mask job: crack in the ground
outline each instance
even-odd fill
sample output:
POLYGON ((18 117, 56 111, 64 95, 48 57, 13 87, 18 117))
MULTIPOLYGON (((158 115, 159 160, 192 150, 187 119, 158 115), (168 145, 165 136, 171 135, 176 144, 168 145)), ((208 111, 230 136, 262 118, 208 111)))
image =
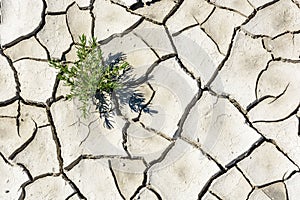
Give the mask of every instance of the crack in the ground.
POLYGON ((285 181, 286 181, 293 177, 294 176, 300 173, 300 171, 293 171, 290 173, 291 174, 286 177, 285 176, 284 174, 283 179, 285 181))
POLYGON ((252 188, 253 190, 254 186, 251 182, 250 180, 245 174, 240 167, 236 165, 235 168, 236 166, 236 168, 242 175, 247 182, 252 188))
POLYGON ((298 122, 298 136, 300 136, 300 116, 297 116, 298 122))
POLYGON ((150 50, 154 53, 158 60, 159 58, 160 60, 160 56, 159 55, 151 45, 138 34, 134 32, 132 33, 141 40, 150 50))
POLYGON ((43 124, 45 125, 41 125, 36 128, 40 129, 46 127, 50 127, 52 125, 48 124, 43 124))
POLYGON ((194 19, 197 23, 199 26, 201 30, 202 31, 203 31, 208 38, 214 43, 218 51, 221 55, 225 56, 225 54, 221 51, 219 46, 217 42, 213 39, 213 37, 208 34, 205 29, 205 28, 202 27, 202 23, 203 24, 206 22, 200 23, 199 22, 194 16, 194 19))
POLYGON ((260 78, 263 74, 269 67, 271 63, 272 61, 273 63, 273 60, 269 60, 267 63, 266 67, 262 70, 260 72, 257 77, 255 87, 255 91, 254 89, 255 93, 255 95, 257 102, 258 100, 258 85, 260 78))
POLYGON ((285 182, 283 182, 284 187, 285 191, 286 200, 290 200, 289 199, 288 189, 287 186, 285 182))
POLYGON ((74 192, 67 197, 66 198, 65 200, 67 200, 71 199, 76 195, 78 194, 75 192, 74 192))
POLYGON ((222 9, 233 12, 242 16, 246 18, 248 17, 248 16, 239 11, 235 9, 224 6, 218 5, 214 3, 210 0, 205 0, 208 4, 212 5, 217 8, 222 9))
POLYGON ((32 134, 28 139, 27 141, 26 141, 19 147, 8 157, 10 160, 14 160, 15 157, 30 145, 31 143, 34 139, 38 131, 38 127, 36 122, 33 120, 31 121, 33 121, 35 126, 34 130, 32 134))
POLYGON ((275 36, 270 39, 273 40, 274 40, 278 38, 287 34, 293 34, 291 35, 300 34, 300 30, 292 31, 288 30, 275 36))
POLYGON ((178 0, 171 10, 169 12, 164 18, 162 21, 162 24, 165 25, 168 20, 171 16, 173 16, 183 3, 185 1, 183 0, 178 0))
POLYGON ((226 168, 229 169, 233 167, 237 166, 238 163, 248 157, 253 151, 259 147, 265 142, 267 141, 267 139, 263 137, 260 137, 248 150, 240 155, 236 158, 232 160, 232 161, 225 165, 226 168))
POLYGON ((71 187, 75 192, 80 199, 87 200, 87 199, 82 193, 80 190, 73 181, 69 178, 68 177, 63 171, 62 173, 62 177, 71 187))
POLYGON ((275 57, 277 58, 273 58, 273 61, 278 61, 287 63, 291 63, 296 64, 300 63, 300 59, 298 60, 285 58, 279 57, 275 57))
MULTIPOLYGON (((229 58, 231 54, 233 47, 233 45, 235 41, 235 39, 239 30, 239 27, 235 27, 231 38, 231 41, 228 48, 227 53, 226 53, 224 58, 218 66, 214 72, 211 77, 206 84, 204 88, 210 89, 210 86, 212 83, 216 78, 219 72, 223 67, 229 58)), ((220 52, 219 48, 218 51, 220 52)))
POLYGON ((118 192, 122 199, 126 200, 125 196, 123 195, 118 183, 118 181, 115 174, 113 169, 112 167, 111 160, 108 160, 109 169, 113 178, 114 182, 115 185, 118 191, 118 192))
POLYGON ((98 44, 102 45, 106 44, 115 38, 119 37, 123 37, 125 35, 129 34, 131 32, 137 27, 144 21, 144 17, 141 17, 140 19, 128 28, 122 32, 120 33, 115 33, 108 37, 108 38, 98 41, 98 44))
POLYGON ((298 168, 299 171, 300 169, 300 168, 297 163, 292 160, 288 155, 288 154, 283 151, 277 144, 276 141, 272 140, 274 139, 269 139, 267 142, 275 146, 278 151, 282 154, 294 165, 298 168))
POLYGON ((297 114, 298 111, 300 107, 300 102, 298 105, 291 113, 284 117, 279 119, 269 120, 256 120, 251 123, 255 124, 253 123, 258 123, 262 122, 269 123, 280 122, 285 120, 297 114))
POLYGON ((96 119, 88 123, 90 124, 87 125, 83 123, 79 121, 81 120, 79 119, 78 123, 82 124, 88 127, 88 131, 86 135, 82 141, 80 142, 79 146, 80 146, 86 141, 90 134, 90 126, 98 120, 98 118, 96 118, 96 119))
POLYGON ((131 160, 141 160, 145 166, 147 165, 143 157, 137 156, 127 157, 129 156, 112 155, 97 155, 87 154, 83 154, 77 157, 77 158, 64 168, 64 170, 69 171, 71 170, 78 164, 83 160, 93 160, 108 159, 131 160))
POLYGON ((95 37, 95 16, 93 12, 94 6, 94 4, 95 0, 90 0, 89 12, 92 19, 91 24, 91 31, 90 29, 91 33, 91 36, 94 37, 95 37))
POLYGON ((214 181, 221 176, 227 172, 227 170, 220 170, 212 176, 211 177, 205 184, 201 189, 198 195, 198 200, 201 200, 206 193, 209 192, 209 189, 211 185, 213 182, 214 181))
POLYGON ((59 172, 62 173, 63 171, 63 161, 61 149, 61 144, 59 139, 58 136, 52 115, 51 110, 50 112, 50 107, 47 106, 46 109, 47 116, 49 123, 51 127, 52 137, 55 144, 56 148, 57 159, 59 164, 59 172))
POLYGON ((248 112, 260 103, 267 99, 273 98, 271 99, 274 99, 270 102, 268 103, 270 104, 274 102, 278 99, 283 95, 284 95, 287 90, 287 89, 289 86, 289 84, 287 84, 287 85, 283 91, 284 92, 282 92, 276 96, 270 95, 266 95, 259 98, 252 102, 246 107, 246 111, 248 112))
POLYGON ((66 10, 62 11, 46 11, 45 15, 53 16, 60 15, 66 15, 70 7, 71 7, 75 4, 77 3, 74 1, 72 2, 67 6, 66 10))
POLYGON ((12 116, 4 115, 0 115, 0 118, 7 118, 16 119, 16 116, 12 116))
POLYGON ((212 191, 209 191, 210 194, 219 200, 224 200, 222 198, 217 195, 217 194, 212 191))
POLYGON ((199 87, 200 82, 199 84, 200 77, 196 78, 194 74, 190 71, 188 69, 182 62, 178 54, 178 52, 175 44, 171 34, 167 26, 165 25, 164 24, 164 28, 170 42, 173 49, 175 53, 175 59, 176 61, 179 65, 182 70, 189 76, 194 80, 196 80, 199 87))
POLYGON ((261 10, 266 8, 267 7, 268 7, 280 1, 281 0, 272 0, 274 1, 270 1, 261 6, 259 6, 259 7, 255 9, 255 13, 261 10))
POLYGON ((42 102, 35 101, 31 100, 26 100, 21 97, 20 98, 21 103, 23 103, 23 104, 37 107, 42 108, 46 108, 46 103, 42 102))
POLYGON ((193 24, 183 28, 176 32, 171 35, 174 37, 175 37, 186 31, 190 29, 198 26, 200 24, 196 23, 194 24, 193 24))
POLYGON ((163 199, 159 193, 160 192, 156 191, 154 187, 150 184, 149 184, 145 187, 154 194, 158 200, 162 200, 163 199))
POLYGON ((4 155, 3 156, 2 152, 0 152, 0 156, 6 164, 11 165, 9 166, 14 166, 7 160, 9 159, 6 159, 4 155))
POLYGON ((274 59, 274 55, 273 52, 269 49, 267 47, 265 42, 265 38, 261 38, 261 43, 264 50, 268 53, 270 54, 268 55, 270 55, 272 59, 274 59))
POLYGON ((36 36, 34 36, 36 40, 39 44, 45 51, 47 55, 47 60, 50 60, 51 58, 50 53, 46 46, 43 44, 42 43, 39 38, 35 35, 36 36))
POLYGON ((15 45, 23 40, 28 39, 33 36, 37 34, 37 32, 39 32, 44 26, 46 22, 45 21, 46 11, 47 5, 45 0, 42 0, 43 4, 43 9, 41 13, 41 20, 38 26, 31 32, 25 35, 23 35, 12 41, 4 45, 2 45, 2 48, 5 49, 15 45))
MULTIPOLYGON (((66 49, 63 53, 62 51, 62 55, 60 59, 63 61, 67 60, 66 59, 66 55, 70 52, 71 52, 72 48, 75 44, 76 43, 72 41, 72 43, 70 43, 68 49, 66 49)), ((70 35, 72 39, 73 40, 71 32, 69 32, 70 35)), ((68 27, 68 24, 67 25, 68 27)))
MULTIPOLYGON (((54 98, 52 97, 51 97, 46 100, 46 105, 47 105, 50 107, 52 104, 57 102, 61 100, 66 100, 66 97, 62 95, 59 96, 54 98)), ((55 83, 54 86, 55 88, 55 83)), ((44 106, 46 107, 48 106, 44 106)), ((53 95, 53 92, 52 93, 53 95)))
POLYGON ((55 79, 55 80, 52 91, 51 99, 52 101, 56 101, 57 100, 56 96, 56 92, 57 93, 60 81, 59 77, 58 79, 58 74, 55 79))
POLYGON ((21 167, 24 172, 25 172, 29 179, 30 182, 31 180, 32 182, 33 178, 29 170, 30 169, 27 169, 25 165, 21 163, 15 163, 20 167, 21 167))
POLYGON ((18 101, 18 106, 17 110, 16 123, 18 136, 20 137, 20 124, 21 110, 21 104, 19 99, 18 101))
POLYGON ((146 168, 143 173, 144 177, 143 178, 142 184, 138 187, 137 188, 133 195, 129 198, 132 200, 136 195, 138 195, 143 188, 147 187, 147 186, 149 183, 149 174, 148 174, 150 169, 155 165, 163 161, 172 148, 175 146, 175 141, 172 142, 172 143, 168 145, 168 146, 162 153, 159 158, 156 159, 151 161, 146 167, 146 168))
POLYGON ((196 77, 193 73, 194 72, 189 71, 189 70, 182 62, 178 55, 175 57, 175 59, 179 65, 182 70, 190 77, 194 80, 198 81, 197 82, 198 88, 201 89, 201 82, 200 77, 196 77))
POLYGON ((186 31, 192 28, 196 27, 200 25, 200 28, 205 22, 209 21, 208 20, 212 15, 215 12, 216 8, 215 6, 210 13, 208 15, 203 21, 204 22, 199 23, 196 19, 196 18, 194 15, 193 17, 196 21, 196 23, 183 28, 180 30, 172 34, 173 37, 175 37, 184 32, 185 31, 186 31))
POLYGON ((251 38, 255 40, 256 39, 266 39, 264 38, 275 39, 271 37, 271 36, 263 34, 257 34, 251 33, 251 32, 247 30, 242 27, 240 29, 241 32, 245 34, 245 35, 250 37, 251 38))
POLYGON ((250 122, 249 118, 248 120, 247 112, 240 104, 238 101, 233 98, 232 98, 230 94, 224 93, 219 94, 217 93, 213 90, 208 88, 204 88, 204 91, 208 91, 211 95, 216 97, 218 100, 218 98, 222 98, 227 100, 242 114, 247 122, 249 121, 250 122))
POLYGON ((201 88, 201 83, 199 79, 197 82, 199 87, 198 91, 186 107, 177 125, 178 128, 177 129, 173 135, 173 139, 175 139, 175 140, 180 137, 183 130, 183 125, 184 127, 185 122, 187 119, 189 114, 192 109, 196 104, 201 97, 203 93, 203 90, 201 88))
POLYGON ((21 185, 20 190, 21 188, 21 193, 19 198, 17 199, 21 200, 25 200, 26 196, 26 187, 32 184, 36 181, 43 178, 50 177, 56 177, 60 175, 59 173, 46 173, 44 174, 43 174, 36 176, 25 182, 21 185))
POLYGON ((248 194, 246 200, 249 200, 250 197, 255 190, 255 187, 252 187, 250 192, 248 194))
POLYGON ((67 27, 67 29, 69 33, 69 35, 70 35, 74 45, 75 43, 74 36, 73 35, 70 28, 68 18, 67 13, 72 6, 76 4, 77 5, 75 1, 74 2, 70 4, 67 8, 65 12, 65 19, 67 27))
POLYGON ((68 12, 66 11, 60 11, 54 12, 48 11, 44 14, 47 16, 47 15, 50 16, 64 15, 68 12))
POLYGON ((15 63, 22 60, 29 60, 43 62, 48 62, 48 59, 37 58, 31 57, 21 57, 23 58, 19 58, 13 61, 13 63, 15 63))
MULTIPOLYGON (((266 187, 270 186, 277 183, 282 183, 287 180, 287 179, 283 177, 283 178, 279 180, 275 180, 261 185, 258 185, 254 186, 254 189, 262 189, 266 187)), ((295 171, 293 172, 298 172, 296 171, 295 171)))
POLYGON ((8 63, 10 67, 13 72, 14 76, 14 80, 16 85, 16 96, 18 97, 20 96, 21 88, 20 90, 21 86, 18 76, 18 73, 16 69, 13 64, 13 62, 9 56, 7 55, 1 50, 0 52, 0 56, 1 55, 5 58, 8 63))
MULTIPOLYGON (((26 183, 32 182, 33 180, 32 175, 31 175, 29 170, 22 164, 20 163, 16 163, 16 165, 20 167, 26 174, 29 180, 24 183, 20 186, 20 188, 22 191, 19 197, 19 200, 24 199, 23 197, 22 199, 23 195, 25 197, 25 190, 23 186, 26 183)), ((13 164, 9 162, 9 160, 5 158, 5 156, 1 153, 3 152, 0 152, 0 156, 6 164, 7 164, 12 167, 13 165, 13 164)))
POLYGON ((171 44, 172 48, 174 51, 177 57, 178 57, 178 52, 175 44, 172 38, 172 36, 167 26, 166 25, 162 26, 164 27, 166 33, 171 44))
POLYGON ((257 8, 249 1, 251 0, 246 0, 249 5, 255 10, 257 8))
POLYGON ((141 127, 146 130, 150 132, 151 133, 153 133, 161 137, 166 140, 171 142, 175 140, 171 137, 170 137, 167 135, 153 128, 145 126, 144 123, 140 122, 141 127))
MULTIPOLYGON (((196 20, 197 24, 201 26, 208 21, 211 16, 212 16, 216 9, 215 5, 214 8, 212 10, 204 20, 200 23, 196 20)), ((194 20, 195 19, 197 18, 193 16, 194 20)))
POLYGON ((221 171, 225 171, 226 169, 212 156, 208 153, 204 151, 201 147, 201 145, 195 142, 190 140, 189 138, 183 136, 179 136, 181 137, 179 138, 188 144, 199 150, 207 159, 208 157, 208 160, 212 160, 218 167, 221 171))
POLYGON ((12 104, 18 100, 20 98, 17 96, 15 96, 7 100, 3 101, 0 102, 0 107, 4 107, 12 104))

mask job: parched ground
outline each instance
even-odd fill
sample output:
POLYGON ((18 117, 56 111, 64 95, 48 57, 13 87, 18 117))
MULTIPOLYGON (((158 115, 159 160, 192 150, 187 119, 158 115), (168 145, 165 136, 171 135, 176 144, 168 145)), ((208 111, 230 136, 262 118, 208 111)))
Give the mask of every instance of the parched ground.
POLYGON ((30 199, 34 200, 87 199, 95 200, 110 199, 133 199, 150 200, 154 199, 253 200, 298 200, 300 196, 300 11, 300 0, 156 0, 150 1, 116 0, 1 0, 0 49, 0 200, 30 199), (48 59, 53 58, 73 62, 76 58, 76 45, 81 34, 97 38, 105 59, 112 60, 123 53, 132 68, 123 80, 123 87, 113 95, 112 129, 106 128, 94 109, 86 119, 81 116, 78 101, 66 101, 65 97, 69 90, 57 77, 58 70, 48 66, 48 59), (130 104, 134 98, 142 100, 143 111, 138 106, 136 113, 130 104))

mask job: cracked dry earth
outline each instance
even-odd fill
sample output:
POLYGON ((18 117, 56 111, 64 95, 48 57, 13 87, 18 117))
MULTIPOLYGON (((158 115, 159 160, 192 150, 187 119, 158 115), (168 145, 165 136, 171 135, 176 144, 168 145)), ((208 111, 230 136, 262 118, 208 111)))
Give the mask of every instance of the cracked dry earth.
POLYGON ((1 0, 0 97, 0 200, 29 199, 100 199, 143 199, 264 200, 298 200, 300 196, 300 113, 299 109, 300 81, 300 0, 168 0, 141 2, 130 0, 1 0), (104 55, 108 57, 121 52, 126 54, 127 60, 132 66, 132 74, 124 83, 124 89, 120 89, 114 96, 114 128, 110 130, 103 127, 103 122, 94 111, 87 119, 81 118, 77 101, 66 101, 64 97, 70 91, 57 77, 58 71, 48 66, 48 59, 53 58, 69 61, 76 59, 75 44, 82 33, 97 37, 104 55), (128 101, 137 90, 143 93, 150 114, 141 111, 137 114, 129 108, 128 101))

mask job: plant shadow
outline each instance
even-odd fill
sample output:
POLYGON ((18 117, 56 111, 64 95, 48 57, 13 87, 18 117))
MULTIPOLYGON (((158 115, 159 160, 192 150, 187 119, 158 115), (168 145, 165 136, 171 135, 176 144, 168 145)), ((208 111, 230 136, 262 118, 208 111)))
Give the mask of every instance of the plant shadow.
MULTIPOLYGON (((114 115, 123 116, 121 109, 123 107, 129 106, 131 111, 138 114, 138 119, 142 113, 150 114, 150 115, 159 113, 157 111, 151 108, 150 101, 152 100, 147 101, 145 94, 138 88, 152 79, 152 76, 144 75, 140 77, 136 77, 133 72, 134 72, 133 67, 129 65, 129 68, 123 71, 119 78, 118 76, 118 81, 121 85, 121 87, 111 93, 110 102, 107 102, 102 94, 98 90, 95 95, 97 102, 93 101, 96 106, 96 110, 98 110, 101 119, 104 119, 103 124, 104 127, 110 129, 114 128, 113 124, 115 123, 113 119, 114 115)), ((105 66, 114 66, 126 60, 126 55, 121 52, 114 54, 109 54, 107 58, 103 61, 105 66)), ((155 92, 152 88, 151 86, 151 91, 155 92)))

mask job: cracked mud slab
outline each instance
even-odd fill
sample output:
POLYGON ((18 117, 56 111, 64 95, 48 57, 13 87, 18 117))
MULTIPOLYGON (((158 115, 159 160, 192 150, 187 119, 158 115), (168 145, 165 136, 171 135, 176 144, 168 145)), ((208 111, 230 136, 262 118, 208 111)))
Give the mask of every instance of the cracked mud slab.
POLYGON ((157 200, 162 199, 247 200, 298 200, 300 195, 300 97, 300 70, 300 3, 296 0, 159 0, 65 0, 61 1, 49 0, 1 0, 0 47, 0 199, 6 200, 23 199, 68 200, 91 199, 126 199, 157 200), (106 129, 97 112, 93 112, 88 118, 83 118, 78 108, 80 104, 78 100, 68 101, 64 98, 71 90, 56 78, 58 71, 48 66, 48 59, 54 58, 70 62, 76 60, 76 44, 82 34, 96 36, 107 63, 124 53, 132 68, 122 80, 124 85, 113 95, 113 129, 106 129), (132 99, 143 96, 143 106, 129 105, 132 99))
POLYGON ((252 188, 251 186, 243 176, 243 174, 236 168, 232 168, 225 174, 220 177, 220 178, 216 179, 215 183, 211 186, 210 192, 215 195, 222 199, 246 199, 248 194, 250 193, 252 188), (224 187, 225 184, 228 187, 224 187))

